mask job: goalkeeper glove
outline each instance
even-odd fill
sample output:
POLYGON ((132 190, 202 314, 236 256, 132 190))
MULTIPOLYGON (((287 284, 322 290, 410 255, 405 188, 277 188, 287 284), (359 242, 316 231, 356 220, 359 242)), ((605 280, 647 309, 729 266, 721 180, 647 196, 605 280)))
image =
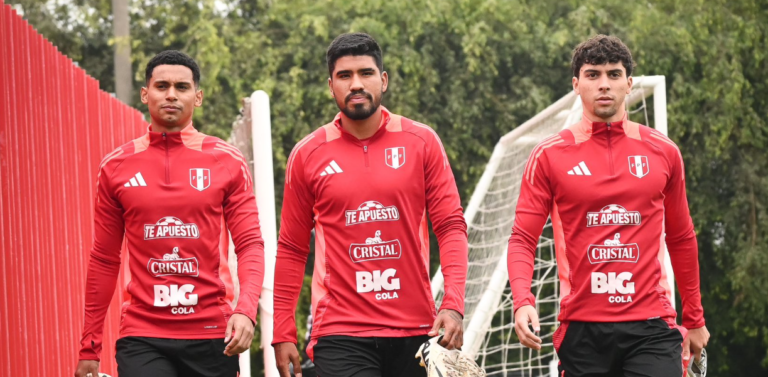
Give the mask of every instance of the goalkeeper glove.
POLYGON ((439 344, 441 337, 439 336, 430 339, 422 344, 415 356, 419 361, 420 365, 426 368, 428 377, 486 377, 485 371, 476 364, 471 358, 464 354, 459 350, 448 350, 439 344))

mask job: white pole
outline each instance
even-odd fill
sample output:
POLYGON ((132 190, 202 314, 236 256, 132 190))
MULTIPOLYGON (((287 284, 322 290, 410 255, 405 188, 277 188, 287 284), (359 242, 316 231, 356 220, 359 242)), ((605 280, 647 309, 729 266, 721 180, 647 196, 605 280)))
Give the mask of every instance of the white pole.
MULTIPOLYGON (((666 90, 665 77, 663 76, 657 76, 659 79, 655 83, 653 91, 654 113, 654 125, 657 130, 665 135, 668 135, 666 90)), ((669 285, 669 296, 672 306, 675 307, 675 278, 668 250, 664 255, 664 264, 667 275, 667 281, 669 285)))
MULTIPOLYGON (((273 337, 273 306, 274 272, 276 257, 277 239, 274 179, 272 151, 271 123, 270 116, 269 97, 265 92, 260 90, 253 93, 251 97, 251 106, 254 170, 254 186, 259 212, 259 217, 262 235, 265 246, 265 272, 260 304, 261 345, 263 350, 264 359, 265 377, 278 377, 278 372, 276 366, 273 348, 271 344, 273 337)), ((250 365, 248 374, 242 372, 244 370, 241 363, 241 376, 250 376, 250 365)))

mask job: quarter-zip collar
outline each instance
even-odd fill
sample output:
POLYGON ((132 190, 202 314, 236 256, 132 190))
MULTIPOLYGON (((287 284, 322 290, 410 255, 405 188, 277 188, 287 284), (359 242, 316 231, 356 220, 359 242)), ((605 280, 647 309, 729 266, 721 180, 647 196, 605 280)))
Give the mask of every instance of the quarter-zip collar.
POLYGON ((191 122, 179 132, 157 132, 152 130, 152 125, 148 125, 147 138, 149 142, 149 146, 172 150, 184 146, 186 141, 194 139, 199 133, 193 126, 191 122))
POLYGON ((581 121, 570 128, 573 132, 577 143, 583 142, 592 138, 603 140, 607 140, 609 137, 614 138, 622 136, 629 131, 630 135, 636 132, 637 125, 631 126, 627 130, 628 123, 626 111, 624 116, 621 120, 613 122, 592 122, 584 112, 581 121))
POLYGON ((359 139, 344 129, 341 124, 341 111, 336 115, 332 123, 340 130, 342 136, 356 144, 362 145, 366 145, 378 138, 382 136, 387 130, 387 126, 391 119, 391 113, 383 106, 381 106, 382 113, 381 120, 379 127, 376 133, 372 136, 366 139, 359 139))

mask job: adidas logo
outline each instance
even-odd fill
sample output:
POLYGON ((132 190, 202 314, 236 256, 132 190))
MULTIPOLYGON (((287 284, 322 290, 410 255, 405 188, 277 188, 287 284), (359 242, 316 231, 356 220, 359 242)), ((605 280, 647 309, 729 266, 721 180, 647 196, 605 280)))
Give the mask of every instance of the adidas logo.
POLYGON ((141 186, 146 187, 147 185, 141 173, 139 172, 126 183, 125 182, 124 187, 136 187, 141 186))
POLYGON ((584 161, 582 161, 576 166, 572 169, 567 172, 568 175, 579 175, 590 176, 592 175, 590 171, 587 167, 584 161))
POLYGON ((335 174, 342 173, 343 171, 339 166, 333 159, 329 164, 329 165, 325 167, 324 171, 321 172, 320 176, 332 175, 335 174))

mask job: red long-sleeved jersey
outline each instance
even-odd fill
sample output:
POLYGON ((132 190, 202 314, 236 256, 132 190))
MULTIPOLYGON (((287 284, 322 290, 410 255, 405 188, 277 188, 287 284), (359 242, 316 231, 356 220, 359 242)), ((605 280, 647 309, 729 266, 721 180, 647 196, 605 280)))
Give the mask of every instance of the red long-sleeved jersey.
POLYGON ((560 321, 611 322, 637 321, 660 317, 673 326, 676 313, 670 301, 663 260, 665 241, 668 248, 683 304, 683 327, 698 328, 704 325, 700 294, 697 242, 687 203, 682 155, 674 143, 658 131, 626 120, 612 123, 592 123, 584 116, 582 121, 541 142, 532 152, 525 169, 508 252, 508 268, 515 310, 524 305, 533 305, 535 300, 530 290, 537 242, 548 216, 552 219, 561 289, 560 321))
POLYGON ((115 286, 121 262, 121 248, 124 236, 129 256, 123 271, 130 277, 122 310, 120 337, 135 336, 182 339, 200 339, 223 338, 228 319, 234 313, 244 314, 255 322, 264 269, 263 242, 259 229, 258 214, 249 170, 243 157, 237 149, 219 139, 197 132, 191 124, 179 132, 167 133, 151 132, 118 148, 104 158, 99 168, 94 216, 94 243, 89 264, 86 286, 85 321, 79 359, 98 360, 102 346, 103 323, 115 286), (233 312, 234 289, 228 263, 228 227, 231 232, 238 260, 239 298, 233 312))
POLYGON ((275 327, 273 344, 296 341, 295 311, 308 254, 311 229, 315 229, 315 260, 312 288, 313 330, 308 354, 313 358, 312 347, 317 338, 328 335, 395 337, 423 335, 430 330, 436 315, 430 288, 429 263, 428 212, 439 242, 442 271, 445 277, 445 296, 440 309, 453 309, 463 314, 465 281, 467 268, 467 234, 458 192, 446 154, 436 133, 430 127, 383 110, 381 127, 371 139, 359 140, 341 128, 339 115, 330 123, 313 132, 296 145, 287 163, 285 190, 275 275, 275 327))

